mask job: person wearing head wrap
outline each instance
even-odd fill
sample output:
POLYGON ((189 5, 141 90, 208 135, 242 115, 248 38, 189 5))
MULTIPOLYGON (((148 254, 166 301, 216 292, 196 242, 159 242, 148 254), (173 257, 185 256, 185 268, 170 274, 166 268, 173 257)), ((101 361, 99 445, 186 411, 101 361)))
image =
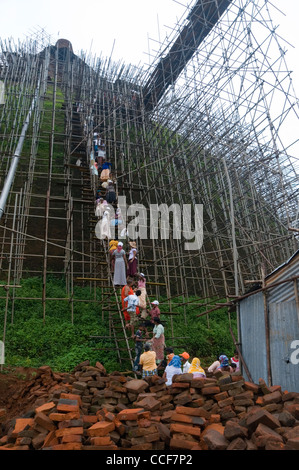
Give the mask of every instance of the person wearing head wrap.
POLYGON ((128 263, 127 276, 133 277, 134 276, 137 274, 137 263, 138 265, 137 256, 137 249, 136 242, 129 242, 130 248, 130 250, 128 260, 129 260, 128 263))
POLYGON ((110 222, 110 215, 108 210, 105 210, 102 218, 100 221, 100 227, 101 239, 111 239, 110 222))
POLYGON ((111 240, 109 243, 109 256, 110 260, 111 272, 115 272, 114 271, 115 258, 113 257, 112 256, 113 252, 117 249, 118 243, 118 241, 116 240, 111 240))
POLYGON ((153 336, 152 340, 151 340, 153 348, 153 349, 156 353, 157 359, 157 364, 159 364, 164 358, 165 339, 164 332, 164 327, 161 323, 160 318, 156 317, 152 320, 154 321, 153 336))
POLYGON ((126 254, 124 250, 123 251, 123 246, 122 242, 119 242, 117 248, 112 254, 112 255, 115 259, 114 272, 114 276, 113 281, 114 285, 116 285, 123 286, 127 284, 126 273, 127 263, 126 254))
POLYGON ((173 377, 176 375, 182 374, 181 365, 181 359, 179 356, 175 355, 173 357, 167 366, 166 365, 165 372, 166 383, 167 387, 172 385, 173 377))
POLYGON ((188 371, 188 373, 192 373, 194 378, 201 378, 201 377, 205 378, 206 376, 204 369, 201 366, 201 364, 199 358, 194 358, 191 363, 191 365, 188 371))
POLYGON ((178 355, 182 358, 182 369, 183 373, 188 373, 188 371, 191 365, 189 361, 190 355, 186 352, 184 352, 181 354, 178 355))
POLYGON ((233 371, 229 364, 229 361, 226 355, 221 355, 219 358, 220 364, 219 368, 216 370, 226 371, 232 373, 233 371))

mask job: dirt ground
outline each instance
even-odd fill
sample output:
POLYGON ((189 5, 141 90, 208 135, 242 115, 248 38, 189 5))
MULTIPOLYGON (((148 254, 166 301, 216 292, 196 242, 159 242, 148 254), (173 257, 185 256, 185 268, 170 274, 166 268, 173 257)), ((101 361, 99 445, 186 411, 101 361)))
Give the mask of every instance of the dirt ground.
POLYGON ((27 411, 28 404, 25 399, 20 398, 20 395, 25 386, 31 381, 37 369, 18 367, 16 368, 4 368, 0 373, 0 409, 4 408, 6 411, 6 417, 4 421, 17 417, 27 411))

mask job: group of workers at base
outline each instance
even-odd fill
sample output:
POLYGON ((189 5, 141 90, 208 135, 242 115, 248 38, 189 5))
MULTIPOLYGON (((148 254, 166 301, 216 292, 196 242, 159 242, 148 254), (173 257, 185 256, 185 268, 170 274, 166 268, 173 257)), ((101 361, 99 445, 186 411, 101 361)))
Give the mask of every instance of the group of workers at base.
POLYGON ((193 378, 205 378, 213 375, 216 371, 220 371, 232 373, 240 373, 239 357, 237 351, 234 352, 234 356, 229 360, 227 356, 223 354, 219 355, 214 363, 206 369, 201 366, 201 361, 197 356, 191 359, 189 353, 185 351, 179 354, 175 354, 172 347, 165 348, 163 360, 157 359, 157 355, 153 345, 153 341, 148 339, 147 334, 143 338, 144 326, 141 325, 135 336, 135 357, 133 370, 138 374, 142 375, 142 378, 155 375, 161 375, 166 381, 166 386, 172 386, 173 376, 185 373, 193 374, 193 378))

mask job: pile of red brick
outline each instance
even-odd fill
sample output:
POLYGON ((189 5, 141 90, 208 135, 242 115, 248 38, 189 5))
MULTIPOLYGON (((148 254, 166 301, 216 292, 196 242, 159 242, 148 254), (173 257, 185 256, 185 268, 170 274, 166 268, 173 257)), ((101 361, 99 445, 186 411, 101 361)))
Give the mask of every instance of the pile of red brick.
POLYGON ((2 433, 0 437, 0 450, 131 450, 254 450, 299 450, 299 393, 283 392, 279 386, 268 387, 262 379, 257 385, 246 381, 242 376, 219 372, 215 376, 204 379, 194 379, 192 374, 177 375, 171 388, 165 385, 165 380, 157 376, 144 380, 132 378, 118 372, 108 374, 99 362, 94 368, 86 361, 78 366, 72 374, 55 374, 46 366, 38 369, 36 377, 22 390, 19 397, 33 403, 31 407, 23 416, 5 422, 5 410, 0 411, 0 423, 2 419, 2 433))

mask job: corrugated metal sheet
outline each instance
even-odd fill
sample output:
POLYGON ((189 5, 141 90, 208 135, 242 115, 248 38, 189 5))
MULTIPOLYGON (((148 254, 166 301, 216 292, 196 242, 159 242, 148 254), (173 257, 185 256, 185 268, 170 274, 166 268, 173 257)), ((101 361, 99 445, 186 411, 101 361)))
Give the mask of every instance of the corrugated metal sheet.
POLYGON ((270 353, 271 359, 272 381, 272 385, 282 385, 284 389, 290 391, 299 391, 299 365, 291 362, 292 351, 292 344, 295 340, 299 340, 299 329, 295 298, 294 300, 283 302, 269 303, 269 316, 270 338, 270 353))
MULTIPOLYGON (((295 294, 293 282, 286 282, 276 287, 269 289, 268 294, 269 299, 269 303, 281 302, 290 301, 295 299, 295 294)), ((295 264, 291 264, 286 268, 283 269, 280 274, 275 276, 275 280, 272 282, 278 282, 289 279, 299 274, 299 261, 295 264)))
MULTIPOLYGON (((263 293, 258 293, 240 301, 240 321, 241 351, 251 376, 254 382, 258 383, 259 378, 263 378, 267 382, 266 345, 266 341, 264 321, 264 314, 263 293)), ((243 373, 244 377, 248 380, 248 378, 244 370, 243 373)))
MULTIPOLYGON (((280 385, 285 390, 299 392, 299 365, 292 361, 295 341, 299 341, 299 312, 295 294, 294 281, 289 281, 267 290, 267 304, 269 324, 270 362, 272 378, 272 384, 280 385)), ((240 301, 239 307, 240 317, 241 348, 244 359, 254 382, 258 382, 258 378, 263 378, 267 383, 266 340, 264 310, 263 293, 257 293, 240 301)), ((268 277, 268 282, 274 283, 289 279, 299 275, 299 257, 291 257, 289 261, 273 272, 273 276, 268 277)), ((295 280, 296 284, 299 292, 299 280, 295 280)))

